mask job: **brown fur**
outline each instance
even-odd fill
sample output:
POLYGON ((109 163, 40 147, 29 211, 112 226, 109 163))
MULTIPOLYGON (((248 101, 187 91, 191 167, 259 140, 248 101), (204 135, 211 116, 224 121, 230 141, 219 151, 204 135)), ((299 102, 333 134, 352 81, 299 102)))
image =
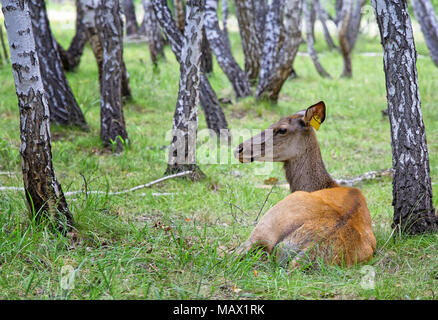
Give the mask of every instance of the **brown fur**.
MULTIPOLYGON (((309 122, 313 115, 317 113, 322 122, 325 120, 325 104, 321 102, 292 116, 284 118, 269 128, 275 131, 281 128, 287 128, 287 132, 283 134, 274 134, 273 143, 273 161, 280 161, 284 162, 285 173, 292 193, 266 212, 257 225, 246 242, 238 250, 239 255, 245 253, 258 245, 271 254, 277 247, 277 256, 280 261, 293 257, 291 267, 306 258, 312 261, 318 258, 329 264, 344 264, 348 266, 357 263, 369 261, 372 257, 376 247, 376 240, 372 230, 370 214, 364 197, 359 189, 347 187, 341 187, 336 184, 325 169, 314 130, 309 126, 309 122)), ((236 151, 236 156, 243 162, 248 156, 252 160, 270 161, 262 153, 256 154, 245 152, 256 141, 263 145, 264 141, 259 138, 245 141, 236 151)))

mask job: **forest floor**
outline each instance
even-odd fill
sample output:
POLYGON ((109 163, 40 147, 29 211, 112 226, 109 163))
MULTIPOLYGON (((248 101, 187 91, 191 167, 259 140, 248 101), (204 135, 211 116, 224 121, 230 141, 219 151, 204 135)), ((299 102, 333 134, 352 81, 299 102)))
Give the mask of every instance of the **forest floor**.
MULTIPOLYGON (((388 177, 358 184, 367 199, 377 240, 377 251, 370 263, 349 268, 319 264, 309 270, 289 270, 279 266, 268 257, 255 254, 239 260, 228 252, 244 241, 253 228, 255 219, 288 194, 288 190, 276 186, 272 189, 264 181, 274 177, 282 184, 285 180, 281 164, 277 163, 263 173, 261 163, 241 164, 199 164, 208 178, 195 183, 182 179, 169 180, 146 189, 119 196, 81 194, 67 197, 77 228, 75 236, 64 237, 29 221, 23 192, 0 192, 0 299, 397 299, 436 299, 438 295, 438 235, 404 236, 392 231, 392 180, 388 177), (64 275, 73 270, 74 282, 69 289, 62 280, 64 275)), ((298 77, 284 84, 277 106, 257 101, 251 97, 235 102, 231 86, 215 61, 214 71, 209 78, 219 97, 232 99, 233 103, 223 106, 231 129, 264 129, 281 118, 324 99, 327 107, 327 117, 317 134, 326 167, 334 178, 349 178, 374 170, 388 169, 392 167, 389 120, 381 112, 387 106, 380 40, 375 36, 360 36, 353 54, 353 79, 341 79, 342 57, 337 51, 329 51, 321 34, 317 34, 316 48, 322 63, 334 79, 321 79, 307 54, 298 55, 294 64, 298 77)), ((170 49, 166 47, 166 57, 155 70, 151 64, 147 45, 143 43, 126 43, 124 52, 134 99, 125 104, 124 110, 130 146, 121 154, 115 155, 103 149, 99 136, 100 117, 97 69, 90 47, 86 47, 79 69, 66 75, 90 127, 89 132, 52 125, 52 147, 55 171, 64 191, 87 190, 119 191, 163 177, 166 166, 168 140, 178 91, 179 67, 170 49)), ((22 187, 19 150, 19 122, 17 102, 11 69, 8 65, 0 68, 0 186, 22 187)), ((430 59, 424 41, 417 35, 419 85, 428 143, 435 207, 438 199, 438 83, 437 70, 430 59)), ((51 27, 57 39, 66 47, 73 36, 74 24, 54 21, 51 27)), ((244 66, 238 33, 230 33, 235 58, 244 66)), ((206 128, 204 116, 199 112, 199 130, 206 128)), ((199 149, 205 148, 206 141, 199 139, 199 149)), ((299 52, 307 51, 303 43, 299 52)))

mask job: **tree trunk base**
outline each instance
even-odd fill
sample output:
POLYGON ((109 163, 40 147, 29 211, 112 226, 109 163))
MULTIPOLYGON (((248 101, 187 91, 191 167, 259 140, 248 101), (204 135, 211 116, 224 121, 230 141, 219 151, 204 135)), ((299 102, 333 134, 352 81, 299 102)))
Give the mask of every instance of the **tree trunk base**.
POLYGON ((179 177, 185 179, 188 177, 192 181, 200 181, 206 178, 206 176, 196 164, 178 164, 172 165, 168 164, 168 166, 165 172, 165 175, 170 175, 179 173, 187 171, 192 171, 192 173, 186 176, 179 177))
POLYGON ((438 232, 438 218, 433 211, 427 212, 421 212, 413 214, 404 218, 398 217, 394 217, 393 222, 391 226, 393 228, 401 228, 402 233, 410 235, 415 235, 427 233, 438 232), (412 219, 416 219, 415 221, 412 219))

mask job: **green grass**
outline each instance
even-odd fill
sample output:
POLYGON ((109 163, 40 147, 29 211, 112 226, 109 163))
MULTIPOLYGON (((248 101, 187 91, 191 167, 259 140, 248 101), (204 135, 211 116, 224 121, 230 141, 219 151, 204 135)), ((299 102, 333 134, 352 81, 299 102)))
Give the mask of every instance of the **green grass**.
MULTIPOLYGON (((97 195, 69 197, 68 202, 77 224, 78 235, 65 238, 44 226, 37 226, 29 219, 23 193, 0 193, 0 299, 340 299, 435 299, 438 292, 438 235, 404 237, 392 232, 392 184, 389 178, 364 183, 359 186, 367 199, 377 240, 377 252, 369 265, 375 269, 375 289, 364 289, 360 284, 366 275, 362 265, 347 268, 321 265, 314 270, 289 272, 265 256, 252 255, 240 261, 226 252, 246 239, 269 191, 259 187, 268 176, 284 180, 281 164, 276 164, 269 175, 253 175, 260 164, 200 165, 208 179, 195 183, 183 180, 171 180, 128 195, 118 196, 97 195), (73 289, 65 290, 61 285, 61 270, 69 265, 76 270, 73 289), (153 196, 161 192, 176 193, 170 196, 153 196)), ((153 69, 146 44, 126 44, 124 52, 134 99, 123 107, 131 146, 122 154, 116 156, 103 151, 99 136, 99 90, 96 65, 90 48, 86 48, 78 72, 66 75, 91 129, 87 132, 51 126, 54 166, 64 191, 80 190, 84 184, 81 174, 86 177, 88 189, 117 191, 149 182, 163 176, 166 166, 166 151, 159 148, 169 144, 165 134, 171 127, 178 89, 179 68, 170 49, 166 48, 167 60, 161 62, 157 71, 153 69)), ((391 168, 389 121, 380 114, 386 106, 386 93, 381 56, 363 56, 363 52, 381 52, 380 39, 361 36, 353 55, 353 79, 340 79, 342 59, 339 53, 327 49, 321 35, 317 35, 317 46, 321 62, 335 78, 330 80, 318 77, 309 57, 299 55, 294 63, 299 79, 288 81, 283 87, 278 105, 272 106, 249 98, 223 107, 231 129, 253 128, 262 129, 281 118, 323 99, 327 106, 327 118, 318 133, 323 158, 330 173, 335 177, 350 177, 372 170, 391 168)), ((0 176, 1 186, 21 186, 18 108, 10 66, 4 66, 0 71, 0 171, 12 171, 18 174, 0 176)), ((422 56, 418 60, 419 84, 428 143, 432 181, 438 181, 438 76, 422 39, 418 36, 417 49, 422 56)), ((210 79, 219 97, 233 98, 232 88, 216 63, 210 79)), ((73 35, 73 24, 53 23, 53 32, 66 47, 73 35)), ((288 194, 287 190, 275 188, 263 209, 262 214, 288 194)), ((238 33, 231 33, 231 40, 236 60, 244 65, 238 33)), ((205 128, 204 115, 200 112, 199 127, 205 128)), ((434 205, 438 198, 438 189, 434 186, 434 205)))

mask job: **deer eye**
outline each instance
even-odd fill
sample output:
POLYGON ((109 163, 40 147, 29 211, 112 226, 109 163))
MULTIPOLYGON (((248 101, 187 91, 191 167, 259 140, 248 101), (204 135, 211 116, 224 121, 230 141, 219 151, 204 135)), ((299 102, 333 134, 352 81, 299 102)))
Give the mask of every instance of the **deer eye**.
POLYGON ((286 134, 287 133, 287 129, 283 128, 281 128, 277 130, 277 134, 286 134))

